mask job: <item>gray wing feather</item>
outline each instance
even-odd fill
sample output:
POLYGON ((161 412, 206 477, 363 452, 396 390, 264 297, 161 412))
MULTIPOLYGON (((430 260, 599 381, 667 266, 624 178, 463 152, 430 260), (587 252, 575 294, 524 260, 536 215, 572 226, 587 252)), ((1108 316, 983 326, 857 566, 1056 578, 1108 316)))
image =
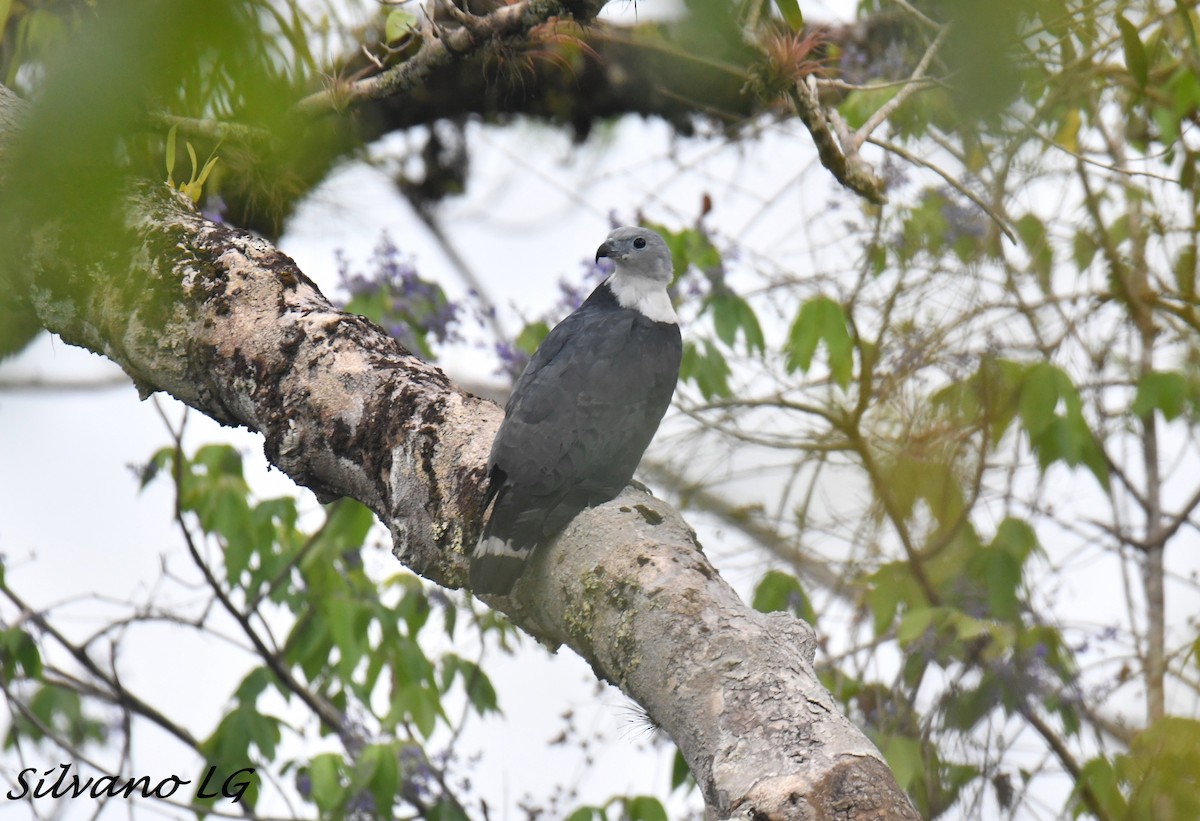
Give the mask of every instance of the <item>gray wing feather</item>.
POLYGON ((508 592, 530 550, 565 527, 582 509, 614 498, 629 481, 666 410, 675 387, 682 350, 678 327, 650 321, 632 310, 581 311, 572 314, 550 332, 517 382, 489 457, 493 507, 471 566, 472 588, 479 592, 508 592))

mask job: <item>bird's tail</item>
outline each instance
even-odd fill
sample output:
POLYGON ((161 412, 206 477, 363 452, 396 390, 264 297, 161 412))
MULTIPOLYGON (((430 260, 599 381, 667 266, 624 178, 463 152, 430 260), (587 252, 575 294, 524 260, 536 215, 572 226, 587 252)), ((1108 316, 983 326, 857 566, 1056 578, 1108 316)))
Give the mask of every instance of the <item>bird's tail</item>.
POLYGON ((496 496, 492 510, 471 558, 469 574, 470 587, 475 594, 507 595, 519 577, 534 546, 514 537, 520 512, 507 498, 506 487, 501 487, 496 496))

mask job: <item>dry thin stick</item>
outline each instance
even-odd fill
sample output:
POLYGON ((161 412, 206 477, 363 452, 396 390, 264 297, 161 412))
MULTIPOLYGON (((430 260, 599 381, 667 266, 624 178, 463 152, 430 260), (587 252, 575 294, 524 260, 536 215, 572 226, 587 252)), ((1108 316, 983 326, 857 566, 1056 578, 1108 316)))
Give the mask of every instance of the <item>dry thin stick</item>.
POLYGON ((890 142, 873 137, 868 137, 867 142, 882 148, 914 164, 927 168, 942 177, 947 183, 986 213, 995 223, 1001 231, 1013 244, 1017 243, 1015 235, 1004 216, 967 188, 951 174, 930 161, 921 158, 890 142))
POLYGON ((890 100, 875 111, 853 136, 849 144, 845 146, 847 154, 855 154, 874 130, 915 93, 925 87, 916 82, 922 80, 929 66, 947 37, 950 27, 946 26, 940 32, 928 48, 909 79, 909 84, 903 88, 890 100))

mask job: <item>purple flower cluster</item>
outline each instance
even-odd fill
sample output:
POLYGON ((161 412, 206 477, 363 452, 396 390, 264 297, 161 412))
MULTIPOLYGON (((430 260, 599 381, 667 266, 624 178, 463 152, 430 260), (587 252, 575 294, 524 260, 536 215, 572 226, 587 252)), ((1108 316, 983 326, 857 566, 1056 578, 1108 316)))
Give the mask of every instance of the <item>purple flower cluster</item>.
POLYGON ((402 748, 399 755, 400 769, 403 780, 403 793, 406 798, 415 803, 427 803, 434 797, 437 784, 437 774, 428 760, 424 751, 418 746, 410 745, 402 748))
POLYGON ((985 236, 987 231, 987 225, 984 212, 973 204, 965 204, 952 198, 950 194, 946 193, 946 201, 941 210, 941 214, 946 222, 946 229, 945 242, 952 245, 959 237, 964 236, 979 239, 985 236))
POLYGON ((342 308, 362 314, 376 321, 405 346, 428 357, 432 356, 432 342, 442 344, 458 341, 461 306, 449 300, 438 283, 422 278, 410 260, 404 257, 385 231, 368 262, 366 272, 353 272, 343 253, 339 251, 336 256, 341 287, 350 295, 342 308))
POLYGON ((530 359, 530 355, 526 353, 510 341, 497 341, 494 345, 494 350, 499 363, 496 374, 506 376, 514 383, 524 370, 530 359))
POLYGON ((845 82, 856 84, 866 84, 873 81, 889 81, 901 79, 910 75, 916 63, 910 47, 902 40, 892 39, 883 49, 878 49, 878 44, 869 42, 848 42, 838 59, 838 73, 845 82))

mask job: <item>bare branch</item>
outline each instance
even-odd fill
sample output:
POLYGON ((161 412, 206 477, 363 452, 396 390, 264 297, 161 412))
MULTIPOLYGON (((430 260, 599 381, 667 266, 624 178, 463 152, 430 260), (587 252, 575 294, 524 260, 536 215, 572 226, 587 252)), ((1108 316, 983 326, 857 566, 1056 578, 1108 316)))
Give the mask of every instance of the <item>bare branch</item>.
POLYGON ((950 30, 948 25, 942 29, 928 48, 911 75, 908 84, 904 86, 886 103, 878 108, 854 134, 848 143, 842 142, 847 154, 855 154, 876 128, 886 120, 915 93, 926 88, 927 84, 922 82, 929 66, 944 42, 950 30))
POLYGON ((867 141, 899 156, 907 161, 928 169, 937 174, 951 186, 982 210, 991 218, 998 228, 1014 245, 1017 241, 1015 234, 1010 226, 1006 217, 973 192, 951 174, 934 163, 919 157, 893 143, 870 136, 867 141))

